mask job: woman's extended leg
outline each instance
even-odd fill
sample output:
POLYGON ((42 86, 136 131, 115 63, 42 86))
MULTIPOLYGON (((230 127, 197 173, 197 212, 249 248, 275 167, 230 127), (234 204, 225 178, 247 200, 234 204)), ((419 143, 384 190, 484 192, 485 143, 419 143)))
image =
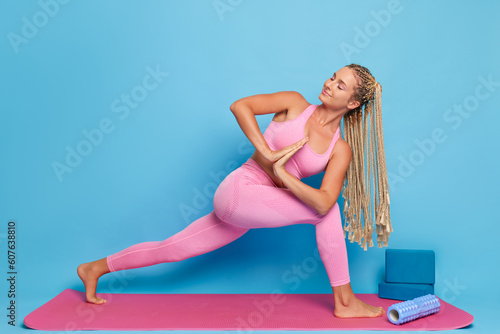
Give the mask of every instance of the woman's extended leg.
POLYGON ((162 241, 144 242, 129 247, 117 253, 107 256, 107 263, 110 271, 115 271, 143 267, 168 262, 176 262, 212 251, 221 247, 237 239, 247 232, 249 229, 234 226, 223 222, 212 212, 194 221, 181 231, 162 241))
POLYGON ((166 262, 175 262, 209 252, 228 244, 242 236, 249 229, 235 226, 223 222, 212 212, 196 220, 181 231, 162 241, 145 242, 133 245, 123 250, 99 260, 83 264, 78 267, 77 271, 85 286, 87 301, 93 303, 100 304, 106 301, 96 296, 96 288, 99 277, 107 273, 114 271, 144 267, 166 262))

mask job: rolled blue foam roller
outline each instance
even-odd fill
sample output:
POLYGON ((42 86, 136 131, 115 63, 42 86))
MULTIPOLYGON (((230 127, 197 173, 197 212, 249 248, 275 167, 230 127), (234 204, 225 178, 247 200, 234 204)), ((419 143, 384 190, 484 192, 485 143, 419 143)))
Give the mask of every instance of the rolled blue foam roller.
POLYGON ((389 307, 387 313, 388 318, 391 323, 398 325, 438 312, 440 308, 440 302, 438 298, 434 295, 429 294, 424 296, 403 302, 394 304, 389 307))

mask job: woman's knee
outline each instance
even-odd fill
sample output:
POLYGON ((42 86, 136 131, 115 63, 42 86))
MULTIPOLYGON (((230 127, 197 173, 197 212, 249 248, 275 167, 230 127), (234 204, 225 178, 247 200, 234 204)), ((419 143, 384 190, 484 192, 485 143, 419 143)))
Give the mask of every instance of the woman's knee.
POLYGON ((322 223, 324 224, 322 225, 329 224, 336 224, 340 221, 341 223, 341 219, 339 206, 337 201, 325 215, 318 215, 319 219, 317 220, 315 224, 322 223))

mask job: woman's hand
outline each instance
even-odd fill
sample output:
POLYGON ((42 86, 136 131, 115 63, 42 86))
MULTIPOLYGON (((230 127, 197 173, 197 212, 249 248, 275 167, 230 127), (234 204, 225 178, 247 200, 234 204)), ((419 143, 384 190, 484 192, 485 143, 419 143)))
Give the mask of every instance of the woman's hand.
POLYGON ((308 140, 308 137, 305 137, 297 142, 288 146, 284 147, 277 151, 272 151, 267 160, 273 161, 273 169, 275 176, 279 176, 278 174, 285 169, 285 165, 288 161, 299 149, 303 147, 308 140))
POLYGON ((262 153, 265 159, 273 163, 274 163, 281 158, 290 151, 295 148, 295 146, 299 145, 299 150, 308 139, 308 137, 306 137, 293 144, 284 147, 279 150, 275 151, 269 150, 267 154, 262 153), (305 142, 303 143, 301 145, 301 142, 305 142))

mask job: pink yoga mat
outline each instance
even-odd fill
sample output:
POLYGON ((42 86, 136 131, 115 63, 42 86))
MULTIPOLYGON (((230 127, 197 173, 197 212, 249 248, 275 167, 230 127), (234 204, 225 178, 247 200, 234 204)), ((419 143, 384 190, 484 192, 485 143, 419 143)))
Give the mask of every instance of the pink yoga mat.
MULTIPOLYGON (((107 299, 107 304, 96 305, 85 302, 85 293, 71 289, 66 289, 54 298, 26 316, 24 322, 27 327, 40 330, 66 331, 79 330, 238 330, 244 333, 250 333, 256 330, 397 330, 402 331, 425 330, 447 330, 465 327, 473 322, 473 316, 466 312, 440 299, 441 307, 439 312, 398 326, 389 322, 386 315, 376 318, 337 318, 333 315, 334 305, 333 294, 98 294, 98 296, 107 299)), ((377 294, 355 294, 359 299, 370 304, 384 307, 385 311, 393 304, 402 301, 377 298, 377 294)))

